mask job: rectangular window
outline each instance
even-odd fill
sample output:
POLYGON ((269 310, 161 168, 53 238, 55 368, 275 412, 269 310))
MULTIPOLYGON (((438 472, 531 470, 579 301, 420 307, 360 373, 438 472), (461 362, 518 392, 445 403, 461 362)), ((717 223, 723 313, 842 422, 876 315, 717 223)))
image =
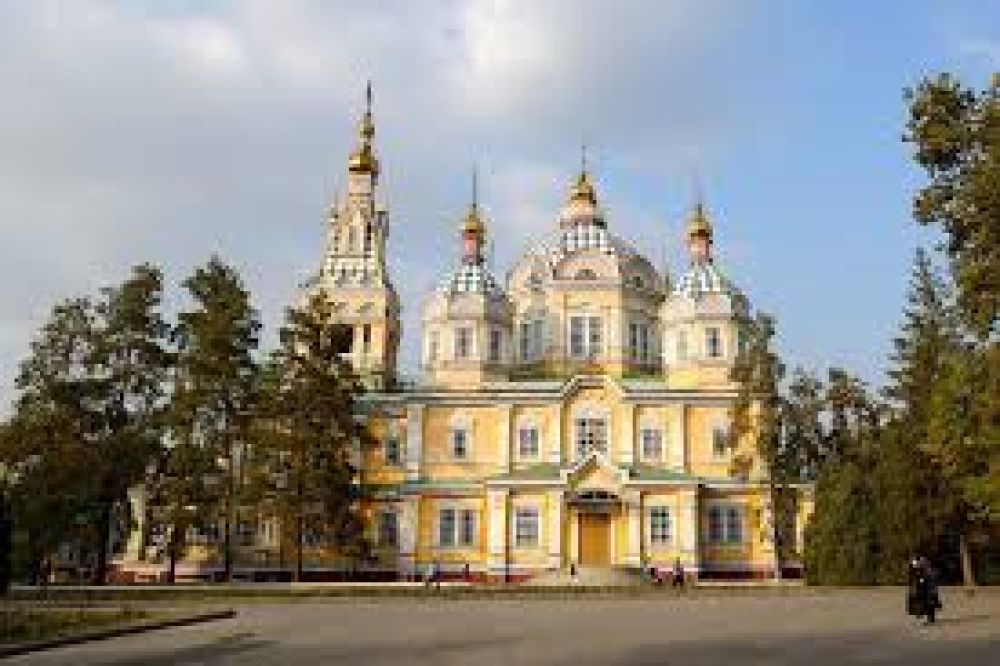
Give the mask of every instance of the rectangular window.
POLYGON ((452 456, 457 459, 466 459, 468 456, 468 434, 466 430, 462 428, 457 428, 452 431, 452 456))
POLYGON ((672 529, 670 512, 668 507, 664 506, 653 506, 650 511, 650 524, 649 528, 650 540, 651 544, 666 544, 672 541, 672 529))
POLYGON ((466 509, 461 511, 461 521, 459 539, 460 546, 470 546, 475 543, 476 525, 476 514, 475 510, 470 509, 466 509))
POLYGON ((643 428, 641 431, 641 448, 643 460, 652 461, 656 461, 660 460, 662 453, 662 435, 660 430, 655 428, 643 428))
POLYGON ((708 358, 717 359, 722 357, 722 348, 721 333, 719 327, 709 327, 705 329, 705 336, 706 354, 708 358))
POLYGON ((539 515, 537 507, 517 507, 515 514, 515 545, 519 548, 525 548, 536 547, 539 542, 539 515))
POLYGON ((633 360, 638 360, 639 356, 639 339, 640 335, 639 330, 639 324, 634 322, 630 322, 629 327, 629 357, 633 360))
POLYGON ((729 434, 727 429, 721 426, 715 426, 712 431, 712 446, 713 456, 718 459, 726 458, 730 448, 729 434))
POLYGON ((520 325, 520 335, 519 339, 520 355, 521 360, 524 362, 530 361, 532 357, 531 342, 531 332, 532 330, 530 322, 522 322, 520 325))
POLYGON ((472 329, 469 327, 459 327, 455 329, 455 358, 462 360, 470 358, 472 354, 472 329))
POLYGON ((709 520, 708 531, 708 538, 709 542, 714 544, 723 543, 725 536, 725 528, 722 510, 719 506, 713 506, 709 508, 708 516, 709 520))
POLYGON ((441 547, 454 547, 456 540, 456 519, 455 510, 451 508, 440 509, 439 516, 439 538, 438 542, 441 547))
POLYGON ((362 328, 362 350, 363 354, 369 354, 371 350, 372 330, 370 324, 364 324, 362 328))
POLYGON ((533 426, 525 426, 519 429, 519 456, 522 458, 534 458, 538 456, 539 452, 539 433, 537 428, 533 426))
POLYGON ((601 355, 603 344, 603 319, 596 316, 571 316, 570 321, 570 356, 575 359, 594 359, 601 355))
POLYGON ((644 363, 650 359, 649 330, 649 326, 645 324, 640 326, 639 333, 639 352, 640 358, 644 363))
POLYGON ((601 354, 603 345, 603 323, 601 317, 589 317, 588 332, 588 344, 587 356, 592 359, 597 357, 601 354))
POLYGON ((726 508, 726 542, 731 543, 743 543, 742 515, 741 508, 737 506, 730 506, 726 508))
POLYGON ((488 358, 490 362, 495 363, 500 362, 501 358, 502 334, 501 330, 497 329, 490 329, 489 348, 489 354, 488 358))
POLYGON ((378 526, 378 544, 385 546, 393 546, 397 545, 398 526, 397 525, 397 516, 395 512, 390 510, 386 510, 379 513, 378 526))
POLYGON ((536 319, 532 324, 532 349, 531 353, 533 358, 537 359, 543 356, 545 352, 544 335, 544 321, 540 319, 536 319))
POLYGON ((582 458, 594 450, 607 453, 607 424, 604 418, 582 417, 575 420, 575 435, 578 458, 582 458))
POLYGON ((384 451, 385 457, 385 464, 393 466, 399 466, 401 463, 401 449, 399 439, 396 437, 389 437, 385 442, 385 447, 384 451))
POLYGON ((583 358, 585 355, 585 324, 586 318, 581 316, 572 316, 570 319, 570 355, 574 358, 583 358))
POLYGON ((428 349, 427 354, 428 362, 434 363, 433 362, 437 361, 439 354, 439 335, 438 331, 433 331, 429 333, 428 342, 428 349))
POLYGON ((676 352, 677 360, 681 362, 688 360, 688 348, 687 331, 679 331, 677 335, 677 347, 676 352))

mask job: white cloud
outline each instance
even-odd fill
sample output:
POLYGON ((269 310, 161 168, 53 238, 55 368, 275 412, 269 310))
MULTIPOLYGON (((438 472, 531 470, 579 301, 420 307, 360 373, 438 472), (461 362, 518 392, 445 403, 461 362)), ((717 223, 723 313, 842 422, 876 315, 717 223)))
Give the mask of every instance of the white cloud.
MULTIPOLYGON (((504 1, 355 3, 246 1, 229 4, 24 0, 0 4, 0 80, 4 80, 4 104, 0 105, 0 402, 8 402, 14 366, 49 307, 59 298, 88 292, 123 275, 130 264, 148 260, 164 265, 173 290, 190 268, 215 250, 242 269, 272 328, 301 275, 316 264, 321 247, 323 209, 343 177, 365 78, 375 79, 379 150, 386 166, 384 182, 394 221, 391 251, 394 276, 410 305, 455 261, 455 222, 467 201, 468 173, 474 161, 483 169, 483 201, 490 213, 501 274, 529 240, 549 230, 574 170, 581 138, 595 145, 595 171, 650 175, 687 173, 691 163, 718 157, 749 111, 734 103, 748 84, 724 45, 742 14, 742 3, 719 0, 617 3, 504 1)), ((630 194, 610 181, 605 189, 627 236, 633 220, 654 219, 645 201, 626 214, 630 194)), ((404 342, 410 358, 419 332, 417 308, 407 306, 404 342)))

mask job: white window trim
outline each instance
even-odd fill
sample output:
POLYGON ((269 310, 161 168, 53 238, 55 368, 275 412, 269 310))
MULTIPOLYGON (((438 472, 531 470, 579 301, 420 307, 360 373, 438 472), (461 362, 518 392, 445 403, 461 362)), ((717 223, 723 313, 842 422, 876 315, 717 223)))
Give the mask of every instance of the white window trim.
POLYGON ((456 324, 452 329, 452 357, 454 360, 468 361, 476 359, 476 327, 471 324, 456 324), (464 356, 459 355, 459 330, 469 330, 469 335, 468 354, 464 356))
POLYGON ((646 512, 647 536, 647 546, 652 550, 669 550, 675 548, 677 537, 677 525, 674 507, 668 504, 658 503, 649 507, 646 512), (663 541, 658 541, 653 539, 653 512, 657 509, 665 509, 667 514, 668 538, 663 541))
POLYGON ((644 462, 651 462, 660 463, 665 460, 665 429, 660 423, 652 421, 641 422, 637 433, 638 437, 638 451, 639 459, 644 462), (659 434, 659 455, 651 458, 646 455, 644 435, 646 431, 657 431, 659 434))
POLYGON ((472 462, 473 456, 473 425, 472 421, 464 416, 456 416, 451 421, 449 425, 449 438, 446 459, 451 462, 472 462), (464 431, 465 435, 465 455, 461 457, 456 456, 454 444, 456 431, 464 431))
POLYGON ((436 508, 434 530, 434 548, 441 550, 461 550, 478 548, 479 544, 480 521, 479 508, 459 502, 447 502, 438 504, 436 508), (453 511, 454 521, 453 543, 449 545, 442 544, 441 537, 441 519, 442 513, 447 510, 453 511), (473 516, 472 542, 466 543, 461 542, 463 517, 466 512, 471 512, 473 516))
POLYGON ((726 346, 724 341, 723 328, 719 325, 706 325, 703 329, 703 357, 708 360, 718 361, 726 358, 726 346), (717 333, 718 349, 719 353, 716 357, 710 353, 709 336, 709 331, 714 329, 717 333))
POLYGON ((608 332, 604 315, 598 312, 590 311, 575 311, 568 313, 566 320, 566 357, 574 361, 585 361, 599 359, 605 355, 605 350, 608 346, 608 332), (572 342, 572 322, 574 318, 583 318, 582 338, 583 350, 582 355, 574 354, 572 342), (597 350, 591 349, 591 323, 594 318, 600 320, 601 344, 597 350))
POLYGON ((538 504, 515 504, 511 513, 511 545, 514 550, 536 550, 543 547, 544 542, 543 527, 544 520, 541 508, 538 504), (517 530, 518 520, 518 515, 520 511, 533 511, 536 519, 535 528, 535 542, 532 544, 525 544, 523 545, 518 542, 518 534, 517 530))
POLYGON ((518 421, 516 429, 516 456, 518 460, 531 461, 536 461, 542 456, 542 445, 541 430, 536 422, 532 418, 527 418, 518 421), (536 450, 533 455, 523 455, 521 445, 521 434, 523 430, 535 430, 535 442, 536 450))
POLYGON ((570 426, 571 448, 572 460, 580 460, 579 444, 577 434, 577 421, 581 419, 603 419, 605 423, 604 432, 605 438, 603 455, 608 456, 611 452, 612 439, 611 435, 612 425, 610 411, 605 408, 587 404, 580 406, 572 412, 570 426))

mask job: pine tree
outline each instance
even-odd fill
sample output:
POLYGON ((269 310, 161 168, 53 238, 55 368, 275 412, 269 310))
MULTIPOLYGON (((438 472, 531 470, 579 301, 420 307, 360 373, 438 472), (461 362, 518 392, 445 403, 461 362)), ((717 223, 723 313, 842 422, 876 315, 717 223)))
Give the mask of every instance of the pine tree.
POLYGON ((191 427, 191 432, 178 435, 179 441, 198 440, 186 446, 213 451, 221 465, 219 491, 215 502, 222 527, 224 580, 231 580, 233 564, 233 528, 240 521, 241 487, 239 459, 246 458, 250 413, 253 408, 255 375, 257 371, 254 355, 261 326, 258 313, 252 306, 249 293, 236 271, 214 256, 182 283, 193 301, 193 309, 180 313, 174 337, 178 350, 178 395, 173 406, 175 427, 191 427))
POLYGON ((100 431, 94 439, 94 465, 92 472, 96 502, 96 563, 93 582, 100 585, 107 581, 110 535, 116 519, 122 523, 128 489, 142 480, 149 464, 159 448, 162 436, 165 383, 171 359, 165 345, 168 326, 161 315, 162 277, 160 270, 144 263, 133 268, 130 276, 117 287, 102 289, 102 297, 95 306, 96 320, 93 349, 88 364, 98 408, 101 414, 100 431))
POLYGON ((356 398, 361 388, 342 354, 349 347, 350 329, 332 323, 333 307, 322 295, 311 298, 303 307, 288 309, 286 323, 280 332, 280 347, 275 353, 263 411, 270 460, 276 463, 271 494, 274 511, 291 535, 295 552, 295 580, 301 580, 303 570, 303 547, 307 535, 317 536, 345 555, 358 555, 365 548, 354 483, 356 470, 352 463, 352 452, 369 444, 368 430, 356 420, 356 398))

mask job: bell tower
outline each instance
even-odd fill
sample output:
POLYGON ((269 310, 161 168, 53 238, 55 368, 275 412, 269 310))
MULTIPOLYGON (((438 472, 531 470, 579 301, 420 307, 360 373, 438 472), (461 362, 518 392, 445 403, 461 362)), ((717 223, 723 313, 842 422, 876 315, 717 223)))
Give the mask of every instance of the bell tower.
POLYGON ((372 91, 370 81, 366 88, 366 107, 358 128, 358 145, 348 159, 348 182, 346 198, 337 198, 328 210, 326 247, 317 287, 323 290, 334 304, 338 321, 351 326, 354 333, 349 359, 362 382, 368 389, 379 390, 392 386, 396 380, 396 362, 400 336, 399 299, 387 273, 386 246, 389 227, 388 210, 378 199, 379 162, 373 144, 375 129, 372 113, 372 91))

